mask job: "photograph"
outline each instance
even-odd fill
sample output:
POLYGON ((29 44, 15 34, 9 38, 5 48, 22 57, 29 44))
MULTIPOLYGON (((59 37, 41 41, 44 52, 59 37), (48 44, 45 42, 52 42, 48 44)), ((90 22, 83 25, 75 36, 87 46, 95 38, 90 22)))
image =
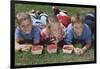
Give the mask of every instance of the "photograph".
POLYGON ((11 53, 11 68, 17 68, 34 67, 53 66, 66 65, 85 64, 96 63, 96 6, 94 5, 86 5, 76 4, 58 3, 39 2, 31 1, 11 1, 11 34, 10 32, 11 40, 11 49, 10 47, 11 53))

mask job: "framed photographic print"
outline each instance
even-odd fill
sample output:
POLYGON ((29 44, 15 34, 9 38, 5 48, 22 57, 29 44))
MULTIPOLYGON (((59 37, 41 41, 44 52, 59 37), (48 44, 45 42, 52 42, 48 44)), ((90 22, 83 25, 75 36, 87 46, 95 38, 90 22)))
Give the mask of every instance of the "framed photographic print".
POLYGON ((53 66, 65 65, 69 65, 82 64, 96 63, 96 6, 94 5, 87 5, 60 3, 51 3, 43 2, 25 1, 11 1, 11 68, 17 68, 34 67, 53 66))

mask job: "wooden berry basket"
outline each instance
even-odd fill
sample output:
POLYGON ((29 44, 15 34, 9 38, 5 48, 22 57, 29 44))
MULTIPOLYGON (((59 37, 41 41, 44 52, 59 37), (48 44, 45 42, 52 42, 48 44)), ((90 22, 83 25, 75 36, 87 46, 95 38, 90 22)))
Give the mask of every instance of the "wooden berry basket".
POLYGON ((51 44, 47 46, 47 49, 48 53, 57 53, 57 45, 53 44, 51 44))
POLYGON ((63 53, 66 53, 71 54, 73 50, 73 45, 64 45, 63 48, 63 53))
POLYGON ((37 46, 33 46, 31 50, 32 54, 42 54, 43 48, 43 46, 39 45, 37 46))

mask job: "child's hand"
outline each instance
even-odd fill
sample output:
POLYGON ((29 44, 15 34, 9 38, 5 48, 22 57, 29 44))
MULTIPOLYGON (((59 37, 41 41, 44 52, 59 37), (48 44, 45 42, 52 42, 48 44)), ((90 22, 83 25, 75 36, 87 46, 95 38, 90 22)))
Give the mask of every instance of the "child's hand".
POLYGON ((19 45, 16 41, 15 43, 15 51, 17 51, 21 50, 21 48, 20 43, 19 45))
POLYGON ((21 45, 21 46, 22 49, 20 50, 24 51, 28 51, 28 47, 25 45, 21 45))
POLYGON ((80 48, 74 48, 74 52, 76 55, 80 55, 83 54, 83 50, 80 48))
POLYGON ((17 51, 21 50, 21 47, 19 46, 15 46, 15 51, 17 51))
POLYGON ((24 44, 26 45, 19 45, 21 46, 21 50, 24 51, 29 51, 31 49, 32 45, 30 45, 24 44))

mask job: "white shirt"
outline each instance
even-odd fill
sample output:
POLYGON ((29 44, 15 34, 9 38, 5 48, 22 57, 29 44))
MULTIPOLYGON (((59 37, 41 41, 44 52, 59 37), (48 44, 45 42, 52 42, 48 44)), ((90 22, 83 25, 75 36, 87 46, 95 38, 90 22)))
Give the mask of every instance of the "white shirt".
POLYGON ((40 19, 36 19, 36 16, 35 15, 31 15, 31 16, 32 21, 33 25, 37 26, 35 25, 46 25, 47 23, 47 17, 48 15, 44 13, 41 13, 40 15, 40 19))

